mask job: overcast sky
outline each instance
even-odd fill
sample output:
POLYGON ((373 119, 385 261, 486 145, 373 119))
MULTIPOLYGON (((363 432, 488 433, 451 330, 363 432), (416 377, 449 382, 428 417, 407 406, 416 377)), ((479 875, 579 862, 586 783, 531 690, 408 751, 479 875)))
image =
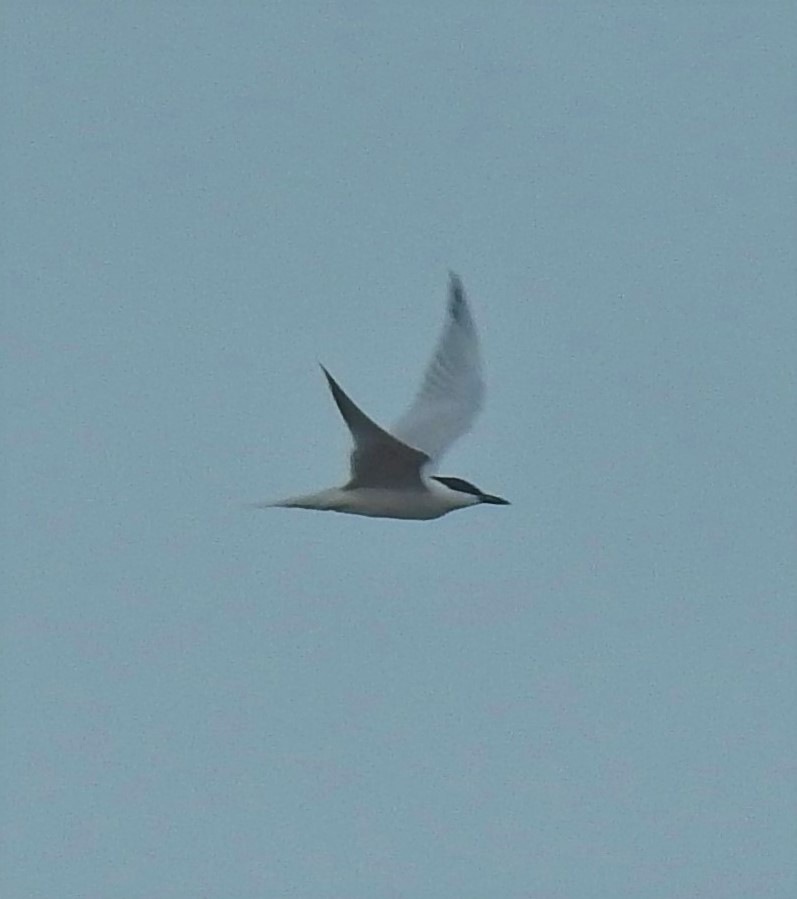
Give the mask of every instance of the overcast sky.
POLYGON ((4 11, 4 544, 4 895, 12 899, 405 899, 789 899, 797 894, 795 655, 795 227, 797 6, 788 2, 641 3, 83 2, 9 2, 4 11), (411 399, 444 317, 448 267, 462 275, 481 335, 488 389, 486 411, 440 467, 513 502, 464 510, 433 522, 399 522, 293 510, 251 511, 246 503, 333 485, 346 477, 348 437, 316 363, 322 360, 367 413, 387 427, 411 399))

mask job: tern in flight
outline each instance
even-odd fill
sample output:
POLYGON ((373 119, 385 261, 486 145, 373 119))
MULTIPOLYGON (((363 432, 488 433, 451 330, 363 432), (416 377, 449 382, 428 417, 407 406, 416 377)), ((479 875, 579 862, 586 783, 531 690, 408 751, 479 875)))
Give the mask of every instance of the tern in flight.
POLYGON ((423 520, 434 519, 455 510, 480 504, 509 505, 508 500, 485 493, 468 481, 455 477, 428 475, 425 470, 438 460, 457 438, 469 430, 481 406, 484 390, 480 369, 478 338, 459 277, 451 272, 447 316, 444 328, 415 399, 406 413, 389 432, 380 427, 353 402, 327 370, 321 366, 337 406, 353 438, 350 466, 350 480, 342 486, 277 501, 256 504, 258 508, 277 507, 334 511, 376 517, 423 520))

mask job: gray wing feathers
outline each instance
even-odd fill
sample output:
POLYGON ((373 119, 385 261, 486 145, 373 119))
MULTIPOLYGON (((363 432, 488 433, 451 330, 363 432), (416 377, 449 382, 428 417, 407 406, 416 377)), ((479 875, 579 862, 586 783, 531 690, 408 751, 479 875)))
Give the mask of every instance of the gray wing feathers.
POLYGON ((346 487, 421 487, 420 469, 429 460, 426 454, 404 444, 379 426, 371 419, 352 401, 322 364, 323 371, 337 406, 351 433, 354 443, 351 455, 351 479, 346 487))
POLYGON ((400 441, 416 448, 432 458, 439 458, 455 440, 470 429, 481 407, 484 393, 484 385, 482 380, 478 339, 461 281, 454 273, 450 273, 448 316, 431 361, 426 371, 420 388, 412 404, 393 429, 393 433, 400 441))

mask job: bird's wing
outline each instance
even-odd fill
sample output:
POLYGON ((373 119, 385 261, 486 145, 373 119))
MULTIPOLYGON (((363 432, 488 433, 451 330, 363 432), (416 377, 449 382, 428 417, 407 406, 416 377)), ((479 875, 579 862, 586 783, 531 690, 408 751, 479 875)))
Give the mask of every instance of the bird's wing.
POLYGON ((448 316, 431 361, 428 366, 420 388, 411 406, 391 431, 400 441, 421 451, 431 458, 439 458, 455 440, 470 429, 481 407, 484 393, 477 335, 461 281, 454 273, 450 273, 448 316))
POLYGON ((423 485, 420 476, 421 467, 430 460, 426 454, 403 443, 384 430, 371 419, 352 401, 326 369, 321 366, 337 406, 351 433, 354 443, 351 455, 351 479, 347 487, 390 487, 419 488, 423 485))

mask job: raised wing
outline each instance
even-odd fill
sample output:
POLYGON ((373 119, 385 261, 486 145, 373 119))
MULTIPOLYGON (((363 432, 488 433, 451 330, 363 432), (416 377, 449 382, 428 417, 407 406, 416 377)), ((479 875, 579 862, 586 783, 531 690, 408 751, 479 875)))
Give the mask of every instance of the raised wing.
POLYGON ((351 433, 354 443, 351 455, 351 480, 346 486, 350 488, 361 487, 385 487, 422 488, 420 469, 429 459, 427 455, 403 443, 377 425, 352 401, 326 369, 321 366, 337 406, 351 433))
POLYGON ((426 371, 420 388, 411 406, 391 431, 400 441, 421 451, 431 458, 439 458, 459 437, 470 429, 481 407, 484 394, 477 333, 467 303, 463 286, 457 275, 450 273, 448 316, 431 361, 426 371))

